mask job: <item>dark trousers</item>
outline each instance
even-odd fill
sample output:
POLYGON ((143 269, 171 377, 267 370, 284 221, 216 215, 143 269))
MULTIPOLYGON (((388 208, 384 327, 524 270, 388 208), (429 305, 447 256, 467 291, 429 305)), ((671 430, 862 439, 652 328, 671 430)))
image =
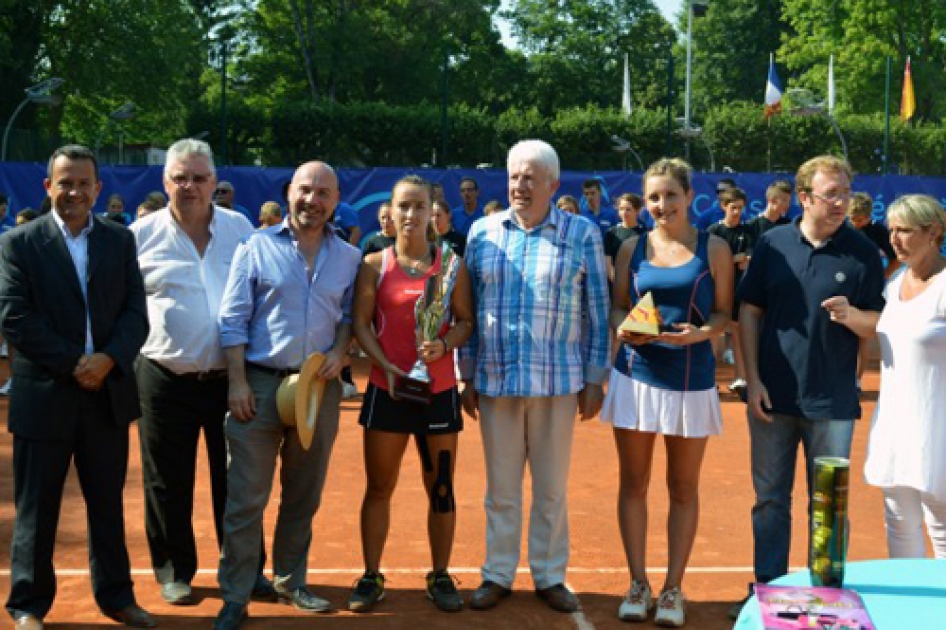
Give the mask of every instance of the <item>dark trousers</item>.
MULTIPOLYGON (((179 376, 148 359, 140 357, 135 366, 142 411, 139 427, 146 513, 146 533, 155 577, 160 584, 176 581, 191 582, 198 568, 197 548, 192 520, 197 453, 200 435, 203 431, 209 465, 214 522, 218 547, 223 545, 223 522, 227 492, 227 451, 223 428, 227 407, 227 379, 223 377, 201 380, 187 376, 179 376)), ((265 565, 265 553, 261 554, 260 572, 265 565)))
POLYGON ((128 427, 126 423, 115 424, 106 392, 83 392, 76 399, 80 417, 75 435, 70 440, 52 441, 26 439, 14 435, 13 453, 14 485, 16 512, 11 550, 11 592, 5 608, 15 618, 28 612, 42 619, 51 608, 56 592, 56 578, 52 562, 64 487, 70 464, 74 460, 81 490, 86 504, 91 578, 95 600, 100 608, 118 610, 135 603, 125 538, 122 494, 126 476, 128 449, 128 427))

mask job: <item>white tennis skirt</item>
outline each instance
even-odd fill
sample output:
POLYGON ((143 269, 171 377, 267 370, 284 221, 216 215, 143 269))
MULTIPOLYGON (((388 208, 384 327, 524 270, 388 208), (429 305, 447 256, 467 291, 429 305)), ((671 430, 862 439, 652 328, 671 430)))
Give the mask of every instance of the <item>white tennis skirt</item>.
POLYGON ((722 430, 721 410, 717 388, 686 392, 663 389, 634 380, 613 368, 611 374, 608 389, 600 415, 601 420, 618 428, 685 437, 697 438, 720 434, 722 430))

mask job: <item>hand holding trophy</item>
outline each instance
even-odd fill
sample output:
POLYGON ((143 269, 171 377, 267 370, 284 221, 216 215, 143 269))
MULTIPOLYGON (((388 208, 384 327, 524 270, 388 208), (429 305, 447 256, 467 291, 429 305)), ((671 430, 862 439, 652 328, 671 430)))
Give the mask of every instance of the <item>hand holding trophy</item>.
MULTIPOLYGON (((418 299, 415 305, 415 329, 416 341, 418 350, 424 342, 434 341, 445 321, 449 319, 450 310, 449 305, 459 266, 459 260, 449 245, 444 243, 441 254, 441 271, 429 277, 426 282, 423 293, 418 299)), ((419 357, 407 376, 398 378, 394 391, 396 397, 429 405, 432 397, 431 379, 425 362, 419 357)))

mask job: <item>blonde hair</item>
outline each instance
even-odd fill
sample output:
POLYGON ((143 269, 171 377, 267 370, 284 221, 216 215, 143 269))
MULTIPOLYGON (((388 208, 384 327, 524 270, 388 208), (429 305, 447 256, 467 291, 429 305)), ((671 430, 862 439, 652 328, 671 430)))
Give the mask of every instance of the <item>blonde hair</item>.
POLYGON ((283 215, 282 207, 276 201, 268 201, 263 203, 260 209, 260 213, 261 217, 270 217, 282 219, 283 215))
POLYGON ((887 214, 888 225, 891 220, 899 221, 910 228, 928 230, 935 226, 939 226, 939 234, 936 240, 941 247, 946 231, 946 214, 942 205, 934 197, 919 194, 903 195, 893 202, 888 209, 887 214))
POLYGON ((687 162, 679 158, 663 158, 651 164, 645 172, 643 176, 643 181, 646 189, 646 184, 647 180, 653 177, 668 176, 675 180, 683 189, 685 192, 689 192, 692 188, 691 180, 692 168, 687 162))
POLYGON ((502 203, 498 200, 495 199, 488 202, 484 205, 484 215, 489 217, 489 215, 502 210, 502 203))
POLYGON ((793 191, 792 184, 786 180, 776 180, 767 187, 765 195, 766 199, 769 199, 776 194, 781 193, 791 195, 793 191))
POLYGON ((556 203, 556 206, 563 210, 577 214, 578 212, 579 204, 577 200, 574 196, 568 195, 562 195, 556 203), (563 203, 571 204, 571 208, 574 210, 569 210, 561 207, 563 203))
POLYGON ((817 172, 821 171, 827 173, 842 173, 846 175, 849 182, 853 182, 853 172, 851 166, 846 160, 830 155, 824 155, 810 159, 800 166, 797 172, 795 181, 796 191, 801 191, 810 192, 813 179, 817 172))
POLYGON ((873 201, 869 194, 865 192, 858 192, 853 195, 850 207, 849 206, 848 215, 854 217, 861 217, 865 216, 869 217, 872 215, 873 207, 873 201))

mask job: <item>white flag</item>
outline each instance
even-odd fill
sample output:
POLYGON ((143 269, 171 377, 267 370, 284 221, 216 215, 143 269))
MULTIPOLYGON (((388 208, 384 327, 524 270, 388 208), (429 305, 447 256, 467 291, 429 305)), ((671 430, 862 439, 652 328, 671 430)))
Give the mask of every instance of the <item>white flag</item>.
POLYGON ((632 109, 630 83, 629 61, 627 52, 625 53, 624 66, 623 88, 622 109, 626 116, 630 116, 632 109))
POLYGON ((835 105, 835 88, 833 66, 833 55, 831 55, 829 59, 828 79, 827 104, 829 114, 833 112, 835 105))

